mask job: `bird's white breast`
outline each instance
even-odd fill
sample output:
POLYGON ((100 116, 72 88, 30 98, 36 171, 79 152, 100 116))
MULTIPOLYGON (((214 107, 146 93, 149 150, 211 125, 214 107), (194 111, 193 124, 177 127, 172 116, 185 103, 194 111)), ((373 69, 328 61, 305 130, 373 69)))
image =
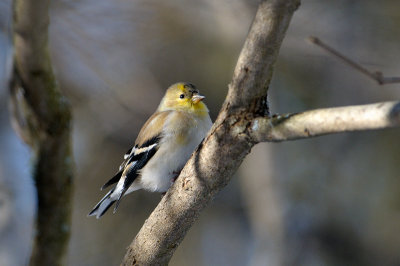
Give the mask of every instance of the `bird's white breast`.
POLYGON ((135 181, 132 188, 130 189, 131 191, 142 188, 151 191, 166 192, 172 183, 174 179, 185 164, 194 150, 206 135, 212 124, 211 120, 208 115, 205 117, 195 117, 179 112, 173 112, 168 118, 161 142, 160 142, 158 150, 155 154, 141 171, 141 175, 137 182, 135 181))

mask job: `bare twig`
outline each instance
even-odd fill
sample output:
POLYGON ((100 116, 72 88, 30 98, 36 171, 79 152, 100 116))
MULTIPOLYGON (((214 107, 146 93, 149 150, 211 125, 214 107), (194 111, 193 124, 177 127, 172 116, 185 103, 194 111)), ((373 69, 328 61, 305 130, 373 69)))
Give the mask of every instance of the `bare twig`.
POLYGON ((362 66, 339 52, 320 40, 319 38, 312 36, 311 35, 308 39, 310 42, 317 45, 326 51, 339 58, 345 62, 347 64, 352 67, 371 78, 375 80, 378 84, 382 85, 392 83, 400 83, 400 77, 384 77, 382 72, 376 71, 377 72, 372 72, 362 66))
POLYGON ((13 27, 14 47, 14 72, 10 86, 13 117, 13 125, 23 140, 31 146, 33 153, 33 175, 36 184, 38 196, 38 210, 36 222, 36 232, 30 265, 61 265, 68 243, 70 232, 70 214, 72 187, 73 165, 70 138, 71 122, 71 115, 70 106, 59 90, 52 69, 48 48, 49 0, 14 0, 14 23, 13 27))
POLYGON ((295 114, 277 115, 270 118, 258 118, 253 121, 250 135, 258 142, 275 142, 314 137, 328 134, 352 131, 369 130, 396 127, 400 127, 400 102, 385 102, 365 105, 318 109, 295 114))

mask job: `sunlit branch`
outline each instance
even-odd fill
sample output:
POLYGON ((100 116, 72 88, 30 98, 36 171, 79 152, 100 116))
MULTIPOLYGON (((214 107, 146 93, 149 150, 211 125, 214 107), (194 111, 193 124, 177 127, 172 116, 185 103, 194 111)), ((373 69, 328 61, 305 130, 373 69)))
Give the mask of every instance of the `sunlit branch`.
POLYGON ((353 131, 360 131, 396 127, 400 126, 400 102, 383 102, 381 103, 353 106, 319 109, 299 113, 273 116, 270 118, 258 118, 254 120, 250 129, 250 134, 256 142, 275 142, 314 137, 329 134, 353 131))

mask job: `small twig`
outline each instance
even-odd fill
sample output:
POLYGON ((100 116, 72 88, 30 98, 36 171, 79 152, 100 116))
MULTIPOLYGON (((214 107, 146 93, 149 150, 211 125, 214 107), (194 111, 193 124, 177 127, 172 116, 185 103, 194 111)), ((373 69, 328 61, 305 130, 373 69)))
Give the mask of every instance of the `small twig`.
POLYGON ((308 39, 310 42, 317 45, 330 53, 339 58, 352 67, 364 74, 375 80, 378 84, 382 85, 392 83, 400 83, 400 77, 384 77, 382 72, 378 71, 372 72, 367 69, 363 67, 359 64, 345 56, 336 50, 326 44, 316 37, 312 36, 311 35, 308 39))

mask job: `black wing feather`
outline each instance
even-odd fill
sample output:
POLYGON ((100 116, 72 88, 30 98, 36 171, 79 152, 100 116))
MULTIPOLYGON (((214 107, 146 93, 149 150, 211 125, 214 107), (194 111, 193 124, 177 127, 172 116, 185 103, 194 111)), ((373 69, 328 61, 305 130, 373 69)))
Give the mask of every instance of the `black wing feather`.
POLYGON ((160 134, 158 135, 157 135, 151 138, 142 144, 139 148, 143 148, 148 147, 154 144, 158 144, 161 137, 161 134, 160 134))
POLYGON ((123 189, 121 190, 114 209, 114 213, 116 211, 119 205, 121 199, 125 193, 137 177, 139 173, 139 170, 143 168, 146 164, 154 155, 158 149, 156 145, 154 147, 146 151, 136 155, 133 157, 136 157, 131 164, 134 164, 131 166, 127 165, 127 170, 125 174, 124 184, 123 185, 123 189))
POLYGON ((89 216, 94 215, 104 203, 108 199, 110 199, 107 203, 107 205, 102 207, 101 213, 97 214, 97 218, 101 217, 113 204, 116 201, 116 205, 114 209, 114 213, 116 211, 119 205, 121 199, 126 192, 132 184, 139 174, 139 170, 143 168, 146 164, 154 155, 158 149, 158 145, 161 135, 157 135, 144 143, 139 147, 136 145, 127 151, 127 152, 124 156, 124 160, 120 167, 118 172, 109 180, 103 185, 101 189, 103 189, 111 185, 119 182, 123 177, 123 181, 122 188, 115 192, 116 186, 109 191, 100 201, 89 214, 89 216), (114 197, 110 200, 111 195, 116 192, 117 192, 118 197, 117 201, 114 197))
MULTIPOLYGON (((101 203, 103 203, 114 191, 114 189, 110 190, 96 205, 93 209, 88 215, 89 216, 93 215, 98 209, 100 207, 101 203)), ((99 216, 99 217, 103 215, 109 207, 111 207, 112 204, 110 204, 99 216)))
MULTIPOLYGON (((143 153, 137 154, 132 154, 132 150, 140 149, 143 148, 148 147, 159 142, 160 138, 160 134, 148 140, 139 147, 136 145, 128 150, 125 154, 124 157, 125 160, 122 163, 119 168, 119 171, 109 180, 101 187, 101 191, 102 190, 108 187, 113 184, 117 183, 120 179, 125 168, 131 163, 135 161, 139 161, 144 154, 143 153)), ((140 170, 144 165, 141 166, 141 167, 136 170, 140 170)), ((147 159, 147 160, 151 158, 151 157, 147 159)))
POLYGON ((120 179, 122 175, 123 171, 124 170, 121 170, 119 171, 109 180, 101 187, 101 191, 102 190, 113 184, 118 182, 120 179))

